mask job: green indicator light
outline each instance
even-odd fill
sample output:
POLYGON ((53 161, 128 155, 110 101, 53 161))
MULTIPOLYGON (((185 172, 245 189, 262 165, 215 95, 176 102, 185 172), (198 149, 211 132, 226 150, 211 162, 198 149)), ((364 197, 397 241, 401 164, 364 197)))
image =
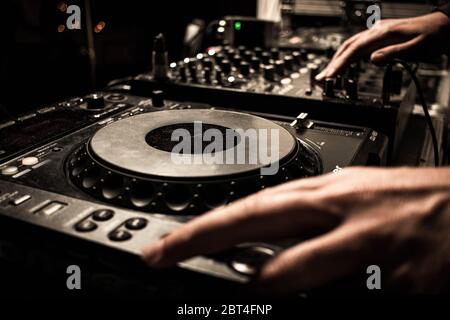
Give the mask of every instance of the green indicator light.
POLYGON ((234 24, 234 26, 235 30, 239 31, 239 29, 240 31, 242 26, 240 21, 236 21, 234 24))

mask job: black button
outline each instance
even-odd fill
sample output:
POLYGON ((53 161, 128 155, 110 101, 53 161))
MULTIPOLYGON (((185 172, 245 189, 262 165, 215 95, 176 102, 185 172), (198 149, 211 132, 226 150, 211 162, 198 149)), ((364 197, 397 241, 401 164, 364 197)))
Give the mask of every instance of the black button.
POLYGON ((106 221, 110 219, 114 216, 114 211, 107 209, 101 209, 93 212, 92 216, 94 220, 99 221, 106 221))
POLYGON ((115 94, 111 94, 106 97, 107 100, 116 101, 120 101, 125 100, 125 96, 121 94, 113 93, 115 94))
POLYGON ((146 227, 147 223, 147 220, 143 218, 133 218, 128 220, 127 220, 125 224, 126 228, 130 229, 131 230, 140 230, 146 227))
POLYGON ((75 226, 75 230, 81 232, 89 232, 94 230, 97 228, 97 224, 89 220, 85 220, 81 222, 80 222, 75 226))
POLYGON ((258 273, 261 267, 264 263, 275 255, 275 251, 270 248, 259 246, 254 247, 242 248, 238 250, 238 251, 230 263, 231 267, 237 272, 245 275, 252 276, 258 273))
POLYGON ((108 235, 109 239, 113 241, 124 241, 128 240, 132 237, 131 233, 127 232, 128 231, 118 229, 112 232, 108 235))

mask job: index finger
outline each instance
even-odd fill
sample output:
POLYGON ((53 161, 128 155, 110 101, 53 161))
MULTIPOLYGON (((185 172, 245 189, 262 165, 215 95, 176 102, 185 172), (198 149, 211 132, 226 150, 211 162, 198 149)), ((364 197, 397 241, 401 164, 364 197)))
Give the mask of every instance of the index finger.
POLYGON ((221 209, 215 210, 191 221, 181 227, 157 242, 143 249, 143 259, 152 267, 165 267, 194 256, 221 251, 240 243, 276 239, 282 237, 297 236, 303 232, 320 229, 334 227, 336 223, 335 219, 326 214, 315 205, 301 198, 308 198, 308 193, 302 194, 298 192, 275 192, 268 190, 246 198, 221 209))

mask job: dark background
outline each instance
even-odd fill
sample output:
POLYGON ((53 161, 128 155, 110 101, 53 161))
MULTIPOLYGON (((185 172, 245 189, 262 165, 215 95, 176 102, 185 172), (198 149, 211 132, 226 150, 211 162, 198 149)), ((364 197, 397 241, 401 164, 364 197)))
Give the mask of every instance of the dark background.
MULTIPOLYGON (((68 5, 75 4, 81 7, 81 30, 68 30, 58 33, 58 25, 65 25, 69 14, 59 11, 57 7, 60 1, 48 0, 7 0, 2 2, 0 13, 0 33, 1 37, 0 64, 0 103, 3 107, 0 111, 0 122, 5 113, 18 114, 32 108, 72 96, 84 94, 94 89, 90 79, 89 59, 87 53, 87 41, 84 16, 85 0, 65 0, 68 5)), ((161 32, 165 34, 171 60, 179 58, 186 25, 195 18, 199 17, 208 22, 226 14, 255 15, 256 0, 237 1, 233 0, 195 1, 151 1, 133 0, 121 1, 91 0, 93 26, 103 20, 106 25, 102 32, 93 34, 97 56, 97 74, 96 89, 101 89, 109 80, 134 74, 150 69, 153 36, 161 32)))

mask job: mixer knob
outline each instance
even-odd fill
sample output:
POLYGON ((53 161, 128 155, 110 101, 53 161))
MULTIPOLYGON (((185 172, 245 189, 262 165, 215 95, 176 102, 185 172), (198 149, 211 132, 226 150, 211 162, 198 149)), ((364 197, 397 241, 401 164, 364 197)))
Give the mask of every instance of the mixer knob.
POLYGON ((103 95, 100 93, 93 93, 95 94, 91 94, 85 97, 85 100, 87 104, 87 108, 90 109, 102 109, 106 107, 103 95))
POLYGON ((212 82, 211 81, 211 69, 207 67, 205 67, 204 70, 204 80, 208 83, 212 82))
POLYGON ((239 66, 240 72, 240 73, 245 77, 249 76, 250 72, 250 66, 248 62, 244 61, 242 61, 239 66))
POLYGON ((225 74, 229 74, 231 71, 231 63, 228 59, 224 59, 221 63, 221 68, 223 73, 225 74))
POLYGON ((196 69, 197 67, 197 59, 193 58, 190 58, 187 63, 188 64, 188 68, 191 69, 196 69))
POLYGON ((264 66, 263 73, 264 79, 268 80, 269 81, 274 81, 275 77, 275 69, 273 65, 266 65, 268 66, 264 66))
POLYGON ((220 67, 216 66, 215 73, 216 81, 220 84, 221 84, 223 80, 223 76, 222 71, 220 67))
POLYGON ((253 50, 256 57, 261 58, 262 56, 263 51, 262 48, 258 47, 255 47, 254 50, 253 50))
POLYGON ((298 51, 294 51, 292 54, 292 56, 294 61, 297 66, 301 66, 302 64, 302 60, 301 53, 298 51))
POLYGON ((271 58, 271 54, 267 52, 263 52, 261 55, 262 63, 266 65, 270 64, 271 58))
POLYGON ((233 49, 231 49, 227 51, 226 54, 228 58, 232 57, 236 54, 238 53, 233 49))
POLYGON ((151 101, 152 99, 152 105, 159 108, 164 107, 165 104, 164 99, 164 95, 163 91, 159 90, 156 90, 152 92, 152 96, 151 101))
POLYGON ((334 97, 334 79, 330 78, 329 78, 325 80, 324 89, 324 94, 325 96, 330 98, 334 97))
POLYGON ((289 56, 285 56, 284 59, 285 68, 290 71, 294 71, 294 60, 292 56, 288 55, 289 56))
POLYGON ((215 60, 216 64, 220 65, 222 61, 226 59, 225 55, 223 53, 219 53, 215 55, 215 60))
POLYGON ((276 48, 272 48, 270 51, 271 57, 273 60, 277 60, 280 59, 280 53, 278 49, 276 48))
POLYGON ((235 66, 239 65, 242 60, 243 60, 241 56, 237 54, 233 56, 232 59, 233 63, 235 66))
POLYGON ((253 56, 253 53, 251 51, 247 50, 242 54, 244 59, 248 62, 250 62, 253 56))
POLYGON ((209 58, 204 58, 202 62, 204 67, 207 68, 212 69, 213 63, 211 59, 209 58))
POLYGON ((188 81, 187 80, 187 73, 186 68, 184 64, 180 64, 178 71, 181 79, 184 82, 188 81))
POLYGON ((251 62, 252 69, 256 72, 259 72, 260 70, 261 60, 257 57, 252 57, 251 62))
POLYGON ((307 61, 308 59, 308 54, 307 50, 303 49, 301 49, 300 52, 301 59, 304 61, 307 61))
POLYGON ((308 64, 309 73, 310 77, 310 82, 311 84, 315 83, 315 78, 319 72, 319 68, 316 64, 310 63, 312 64, 308 64))
POLYGON ((358 86, 356 81, 352 79, 347 79, 345 83, 345 87, 346 93, 348 98, 352 100, 357 100, 358 98, 358 86))
POLYGON ((239 45, 237 49, 239 53, 239 54, 243 55, 242 54, 248 49, 244 46, 242 44, 240 47, 239 45))
POLYGON ((275 62, 275 71, 278 75, 283 76, 284 76, 285 69, 284 62, 283 60, 278 60, 276 61, 275 62))

